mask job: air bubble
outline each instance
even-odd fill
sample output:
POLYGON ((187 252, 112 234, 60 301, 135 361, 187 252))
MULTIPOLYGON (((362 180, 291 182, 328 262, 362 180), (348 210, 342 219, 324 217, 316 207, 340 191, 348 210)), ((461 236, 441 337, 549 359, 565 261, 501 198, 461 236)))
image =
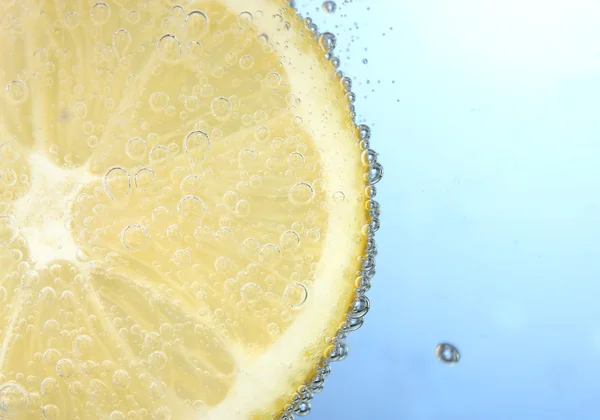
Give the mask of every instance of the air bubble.
POLYGON ((300 238, 297 232, 292 230, 288 230, 283 233, 280 238, 280 244, 284 250, 291 250, 295 249, 299 246, 300 242, 300 238))
POLYGON ((329 0, 322 3, 322 9, 325 13, 330 14, 334 14, 337 9, 337 4, 333 1, 329 0))
POLYGON ((193 195, 188 195, 180 200, 178 207, 178 214, 182 219, 186 219, 191 221, 200 219, 205 215, 206 209, 203 202, 197 197, 193 195))
POLYGON ((19 157, 19 153, 14 145, 10 142, 7 142, 0 144, 0 159, 5 162, 12 162, 16 161, 19 157))
POLYGON ((190 41, 187 46, 186 51, 189 57, 194 60, 199 60, 202 56, 204 51, 204 47, 203 46, 200 42, 196 41, 190 41))
POLYGON ((318 41, 319 45, 323 51, 328 52, 330 52, 334 50, 336 46, 336 39, 334 35, 329 32, 325 32, 319 36, 319 40, 318 41))
POLYGON ((131 34, 125 29, 119 29, 114 33, 112 38, 113 46, 116 52, 119 57, 124 57, 131 44, 132 40, 131 34))
POLYGON ((169 96, 164 92, 155 92, 150 95, 149 104, 151 108, 154 112, 160 112, 164 111, 169 104, 169 96))
POLYGON ((202 189, 203 182, 202 182, 201 178, 195 175, 188 175, 181 181, 180 188, 182 193, 188 195, 193 195, 199 193, 202 189))
POLYGON ((13 169, 7 168, 0 170, 0 181, 3 185, 8 186, 13 186, 17 183, 18 177, 16 173, 13 169))
POLYGON ((150 189, 154 185, 156 178, 156 174, 152 169, 148 168, 143 168, 138 170, 134 176, 134 181, 136 188, 142 191, 146 191, 150 189))
POLYGON ((441 343, 436 346, 435 352, 436 356, 440 362, 451 365, 455 364, 459 362, 461 357, 458 349, 454 345, 447 343, 441 343))
POLYGON ((93 23, 97 25, 101 25, 105 23, 109 20, 111 11, 109 6, 105 3, 101 2, 97 2, 92 8, 90 12, 91 19, 93 23))
POLYGON ((241 291, 241 295, 243 300, 247 302, 252 302, 257 301, 261 294, 261 290, 260 288, 257 284, 253 283, 247 283, 242 287, 241 291))
POLYGON ((114 200, 119 200, 124 198, 131 191, 131 184, 130 175, 127 170, 121 167, 112 167, 107 173, 104 178, 104 189, 109 197, 114 200))
POLYGON ((197 40, 201 38, 207 31, 208 27, 208 18, 203 12, 199 11, 193 11, 187 15, 185 19, 186 33, 188 39, 192 39, 197 40))
POLYGON ((173 261, 177 267, 181 267, 179 268, 185 267, 191 265, 192 258, 191 257, 190 253, 186 250, 182 249, 184 250, 179 250, 174 253, 173 257, 173 261))
POLYGON ((311 201, 314 196, 314 191, 310 184, 304 182, 300 182, 291 187, 289 194, 289 197, 292 202, 298 204, 305 204, 311 201))
POLYGON ((69 359, 62 359, 57 362, 56 367, 56 373, 61 377, 66 379, 72 376, 75 370, 75 368, 73 362, 69 359))
POLYGON ((18 234, 18 229, 15 223, 13 218, 9 216, 0 216, 0 244, 5 245, 9 244, 18 234))
POLYGON ((169 150, 164 146, 154 146, 149 153, 149 159, 150 163, 157 166, 161 166, 167 163, 169 159, 170 155, 169 150))
POLYGON ((157 44, 158 54, 161 59, 167 62, 174 62, 178 60, 181 56, 182 53, 180 41, 174 35, 168 34, 161 37, 157 44))
POLYGON ((166 386, 164 382, 160 381, 154 381, 150 386, 150 394, 153 399, 157 400, 162 398, 166 393, 166 386))
POLYGON ((272 244, 266 244, 260 248, 259 255, 259 261, 264 264, 271 265, 276 264, 280 260, 281 256, 281 251, 276 245, 272 244))
POLYGON ((217 119, 221 120, 225 120, 231 116, 232 110, 230 101, 223 97, 219 97, 214 99, 211 103, 211 109, 212 113, 217 119))
POLYGON ((80 22, 80 18, 78 13, 76 12, 70 12, 66 14, 64 19, 65 25, 68 29, 73 30, 77 28, 79 26, 80 22))
POLYGON ((147 145, 146 141, 138 137, 129 139, 126 145, 126 154, 133 160, 139 161, 143 159, 146 155, 147 145))
POLYGON ((128 226, 122 231, 121 238, 122 244, 128 249, 133 251, 141 249, 146 245, 150 237, 149 233, 145 227, 139 224, 133 224, 128 226))
POLYGON ((210 149, 210 139, 207 134, 201 131, 194 131, 187 135, 184 141, 184 150, 187 155, 190 162, 194 165, 198 164, 205 159, 207 154, 210 149))
POLYGON ((56 405, 52 404, 48 404, 42 407, 42 409, 43 419, 50 420, 59 419, 60 414, 60 410, 59 409, 56 405))
POLYGON ((27 85, 23 82, 19 80, 15 80, 8 83, 5 88, 8 100, 14 104, 19 104, 24 103, 28 96, 28 89, 27 85))
POLYGON ((295 309, 300 308, 306 301, 308 296, 308 292, 305 286, 298 282, 293 282, 287 286, 284 292, 284 299, 287 304, 291 307, 295 309))
POLYGON ((272 335, 276 335, 279 334, 280 329, 278 324, 274 323, 269 323, 267 327, 267 331, 272 335))
POLYGON ((249 55, 243 55, 239 60, 239 64, 242 69, 247 70, 253 67, 254 63, 254 59, 249 55))
POLYGON ((304 156, 301 153, 297 152, 292 152, 288 157, 288 162, 291 168, 295 169, 299 169, 303 167, 305 162, 304 156))
POLYGON ((24 389, 19 385, 15 383, 8 383, 0 386, 0 410, 8 416, 15 416, 27 409, 27 404, 28 396, 24 389))
POLYGON ((153 352, 149 355, 148 360, 149 365, 153 370, 157 371, 162 369, 166 366, 167 362, 167 357, 164 352, 160 351, 156 351, 154 352, 153 352))
POLYGON ((127 371, 123 370, 116 370, 113 374, 113 375, 112 379, 114 384, 120 388, 125 389, 129 387, 131 379, 129 374, 127 371))

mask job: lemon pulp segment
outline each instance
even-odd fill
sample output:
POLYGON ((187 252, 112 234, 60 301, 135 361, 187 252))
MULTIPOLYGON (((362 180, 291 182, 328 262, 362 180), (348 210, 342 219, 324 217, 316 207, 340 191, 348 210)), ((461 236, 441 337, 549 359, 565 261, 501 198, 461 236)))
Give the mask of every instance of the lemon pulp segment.
POLYGON ((22 419, 270 419, 278 417, 300 388, 314 375, 321 360, 328 357, 355 294, 370 223, 364 144, 350 114, 344 85, 301 18, 281 0, 5 0, 0 3, 0 263, 0 414, 22 419))

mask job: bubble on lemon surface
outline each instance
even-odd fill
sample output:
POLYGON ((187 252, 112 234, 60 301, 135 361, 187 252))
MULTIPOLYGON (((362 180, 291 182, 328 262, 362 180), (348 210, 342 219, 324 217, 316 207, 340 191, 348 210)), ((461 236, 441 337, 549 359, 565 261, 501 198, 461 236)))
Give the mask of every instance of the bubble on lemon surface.
POLYGON ((131 178, 129 172, 125 169, 121 167, 113 167, 108 171, 104 177, 104 187, 107 194, 112 200, 119 200, 128 195, 131 189, 131 178))
POLYGON ((123 245, 128 249, 134 251, 140 250, 146 246, 149 240, 150 236, 146 228, 139 224, 133 224, 126 227, 123 231, 121 235, 121 240, 123 245))
POLYGON ((280 238, 280 244, 284 250, 292 250, 298 248, 300 241, 300 237, 297 232, 291 230, 283 232, 280 238))
POLYGON ((70 359, 62 359, 57 362, 56 367, 56 372, 60 377, 65 378, 69 378, 73 375, 75 371, 75 367, 73 363, 70 359))
POLYGON ((24 102, 28 98, 29 90, 27 86, 23 81, 19 80, 15 80, 8 83, 6 87, 6 95, 9 101, 15 104, 20 104, 24 102))
POLYGON ((48 404, 42 407, 42 414, 44 419, 50 420, 59 419, 60 417, 60 411, 58 407, 56 405, 52 404, 48 404))
POLYGON ((14 240, 18 233, 18 229, 13 218, 9 216, 0 216, 0 244, 7 245, 13 240, 14 240))
POLYGON ((156 180, 156 174, 152 169, 148 168, 142 168, 135 173, 134 180, 135 186, 141 191, 146 191, 152 188, 156 180))
POLYGON ((225 120, 230 117, 232 112, 231 103, 225 97, 219 97, 214 99, 211 103, 211 109, 212 113, 217 119, 221 120, 225 120))
POLYGON ((185 20, 186 34, 189 38, 197 40, 201 39, 207 31, 208 27, 208 18, 203 12, 199 11, 192 11, 187 15, 185 20))
POLYGON ((184 141, 184 150, 187 155, 189 160, 193 165, 197 165, 205 159, 207 154, 210 149, 210 139, 207 134, 202 131, 198 130, 192 132, 187 135, 184 141))
POLYGON ((199 220, 203 217, 206 212, 206 209, 201 199, 194 195, 188 195, 180 200, 178 207, 178 212, 181 218, 184 219, 191 220, 189 221, 199 220))
POLYGON ((281 255, 281 251, 276 245, 272 244, 266 244, 260 248, 259 255, 259 261, 265 264, 269 265, 273 265, 279 262, 281 255))
POLYGON ((290 200, 294 203, 299 204, 305 204, 311 201, 314 196, 314 191, 312 187, 309 183, 304 182, 300 182, 292 186, 289 193, 290 200))
POLYGON ((136 160, 142 160, 146 156, 147 150, 147 145, 146 141, 139 137, 135 137, 128 140, 126 144, 126 153, 131 159, 136 160))
POLYGON ((336 36, 329 32, 324 32, 319 36, 318 41, 319 45, 323 51, 328 52, 330 52, 334 50, 337 44, 336 36))
POLYGON ((284 293, 284 298, 286 303, 291 307, 295 309, 300 308, 306 301, 308 297, 308 292, 305 286, 301 283, 297 282, 293 282, 286 287, 284 293))
POLYGON ((149 104, 153 111, 157 112, 161 112, 165 110, 169 104, 169 96, 164 92, 158 91, 160 92, 153 92, 150 96, 149 100, 149 104))
POLYGON ((245 301, 249 302, 253 302, 257 300, 260 296, 261 295, 261 291, 260 286, 254 283, 248 283, 243 286, 242 287, 241 291, 242 299, 245 301))
POLYGON ((111 10, 109 5, 103 2, 98 2, 93 5, 90 11, 90 14, 92 22, 97 25, 102 25, 108 22, 109 18, 110 18, 111 10))
POLYGON ((18 151, 14 145, 10 142, 7 142, 0 144, 0 157, 3 161, 8 163, 16 161, 20 156, 18 151))
POLYGON ((132 37, 128 30, 123 28, 116 31, 113 35, 112 42, 113 40, 113 46, 116 52, 119 57, 124 57, 127 52, 128 51, 132 41, 132 37))
POLYGON ((21 385, 14 383, 7 383, 0 386, 0 411, 10 416, 17 415, 27 409, 28 395, 21 385))
POLYGON ((169 62, 174 62, 178 60, 181 56, 182 52, 182 48, 180 42, 176 36, 171 34, 163 35, 158 42, 157 48, 159 57, 164 61, 169 62))

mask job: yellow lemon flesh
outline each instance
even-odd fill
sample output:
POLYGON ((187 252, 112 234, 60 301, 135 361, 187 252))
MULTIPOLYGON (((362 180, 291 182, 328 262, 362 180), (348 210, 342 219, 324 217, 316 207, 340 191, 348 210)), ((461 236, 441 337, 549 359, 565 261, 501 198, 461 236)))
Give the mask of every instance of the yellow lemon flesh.
POLYGON ((25 419, 269 419, 279 417, 301 387, 313 378, 322 359, 327 358, 355 295, 371 219, 368 210, 368 158, 349 109, 347 92, 322 48, 300 17, 283 0, 2 0, 0 6, 0 414, 25 419))

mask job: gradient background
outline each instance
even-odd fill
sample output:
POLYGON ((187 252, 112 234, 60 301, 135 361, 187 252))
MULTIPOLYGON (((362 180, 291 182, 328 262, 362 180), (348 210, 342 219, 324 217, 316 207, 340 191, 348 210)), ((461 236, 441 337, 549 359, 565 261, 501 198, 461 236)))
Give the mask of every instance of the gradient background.
POLYGON ((296 0, 297 6, 323 29, 336 33, 343 70, 354 79, 358 120, 372 126, 372 144, 385 168, 385 176, 378 188, 382 211, 377 274, 369 295, 372 305, 364 327, 349 339, 350 355, 343 363, 334 365, 324 391, 316 396, 309 419, 504 420, 583 420, 600 418, 600 6, 599 0, 338 0, 338 10, 331 16, 320 10, 322 1, 296 0), (433 350, 441 341, 453 342, 461 351, 462 361, 453 367, 438 363, 433 350))

